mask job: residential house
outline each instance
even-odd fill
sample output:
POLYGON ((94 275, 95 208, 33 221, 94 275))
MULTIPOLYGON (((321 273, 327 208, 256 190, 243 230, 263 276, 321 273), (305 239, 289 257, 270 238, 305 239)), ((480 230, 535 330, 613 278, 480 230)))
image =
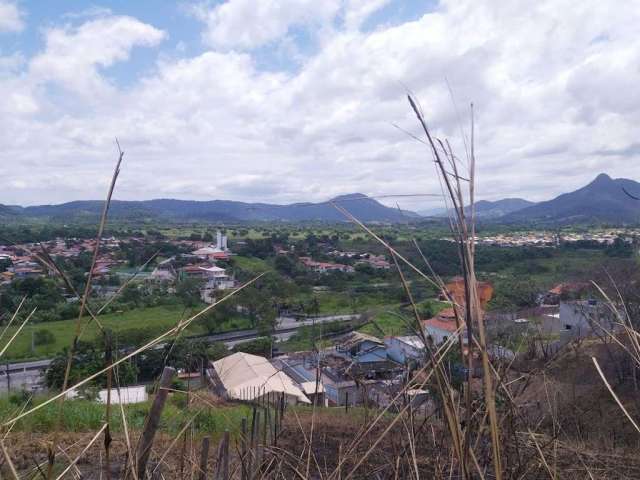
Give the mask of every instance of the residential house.
POLYGON ((387 353, 387 348, 383 341, 373 336, 359 332, 353 331, 338 338, 335 347, 335 352, 350 361, 346 369, 354 376, 358 377, 373 378, 388 375, 395 371, 400 367, 397 362, 390 358, 387 353))
POLYGON ((425 346, 422 338, 416 335, 412 336, 408 336, 388 337, 383 340, 387 349, 387 353, 390 358, 399 363, 404 364, 411 360, 422 360, 424 357, 424 352, 425 346))
POLYGON ((589 335, 593 333, 605 334, 616 329, 619 322, 617 314, 613 312, 607 303, 593 299, 587 300, 560 302, 559 320, 564 329, 571 332, 572 336, 580 337, 589 335))
MULTIPOLYGON (((452 336, 456 335, 458 328, 456 324, 454 308, 448 308, 441 311, 439 314, 432 318, 422 322, 427 338, 432 340, 435 345, 439 345, 448 340, 452 336)), ((460 334, 467 330, 463 326, 460 334)), ((466 343, 466 336, 463 335, 463 339, 466 343)))
POLYGON ((353 266, 336 263, 328 262, 318 262, 313 260, 309 257, 300 257, 300 261, 302 262, 305 267, 317 273, 326 273, 334 271, 346 272, 347 273, 354 272, 353 266))
POLYGON ((570 298, 576 298, 589 287, 589 284, 584 282, 564 282, 556 285, 542 296, 542 303, 545 305, 559 305, 561 301, 570 298))
POLYGON ((198 265, 189 264, 179 269, 180 277, 183 279, 205 279, 208 275, 205 267, 198 265))
POLYGON ((379 255, 367 254, 365 258, 359 259, 357 263, 364 264, 368 265, 375 269, 383 269, 387 270, 391 268, 391 264, 386 259, 385 255, 379 255))
POLYGON ((156 267, 151 273, 149 277, 150 280, 158 282, 165 282, 170 283, 175 281, 176 277, 175 272, 171 270, 167 269, 163 269, 156 267))
POLYGON ((13 274, 13 279, 17 278, 21 279, 26 278, 35 278, 43 276, 44 272, 40 265, 34 262, 28 261, 23 261, 19 262, 14 262, 13 266, 6 269, 13 274))

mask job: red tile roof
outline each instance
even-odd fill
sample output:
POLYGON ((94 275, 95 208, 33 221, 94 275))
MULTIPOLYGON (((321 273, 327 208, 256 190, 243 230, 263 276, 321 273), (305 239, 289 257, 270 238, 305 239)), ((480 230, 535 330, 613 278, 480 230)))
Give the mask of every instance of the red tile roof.
POLYGON ((441 320, 438 317, 423 321, 423 327, 431 327, 447 331, 451 333, 455 333, 457 329, 455 321, 451 321, 441 320))

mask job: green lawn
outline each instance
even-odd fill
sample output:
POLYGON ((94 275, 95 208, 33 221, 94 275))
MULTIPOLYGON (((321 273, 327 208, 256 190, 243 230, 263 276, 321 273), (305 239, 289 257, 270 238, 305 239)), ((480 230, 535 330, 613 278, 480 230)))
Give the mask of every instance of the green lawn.
POLYGON ((575 251, 556 251, 552 257, 515 262, 507 268, 497 272, 502 278, 525 278, 543 287, 549 288, 557 283, 566 281, 573 278, 582 278, 589 272, 597 270, 609 259, 601 250, 580 249, 575 251))
POLYGON ((239 268, 248 272, 258 274, 266 271, 272 269, 272 268, 266 261, 259 258, 253 257, 234 256, 232 259, 233 263, 239 268))
MULTIPOLYGON (((213 408, 205 408, 194 421, 194 425, 199 433, 219 437, 227 428, 232 434, 240 432, 241 418, 251 416, 251 409, 248 405, 232 404, 227 406, 217 406, 213 408)), ((61 420, 62 431, 75 432, 96 431, 103 425, 105 416, 105 406, 96 402, 84 400, 68 400, 64 403, 61 420)), ((199 407, 185 408, 185 394, 172 393, 163 411, 159 428, 166 433, 175 434, 194 416, 199 407)), ((52 402, 16 423, 15 430, 33 432, 51 432, 56 429, 59 416, 59 402, 52 402)), ((138 431, 142 428, 151 403, 151 399, 146 402, 123 406, 129 429, 138 431)), ((0 400, 0 418, 5 422, 18 414, 22 405, 20 396, 11 397, 3 396, 0 400)), ((122 432, 122 420, 119 408, 112 408, 111 429, 116 432, 122 432)), ((36 397, 30 405, 31 407, 46 401, 47 397, 36 397)), ((199 394, 207 395, 200 390, 199 394)))
MULTIPOLYGON (((360 328, 358 331, 379 337, 390 336, 412 335, 415 334, 415 318, 412 309, 408 308, 401 309, 396 306, 392 306, 388 308, 380 308, 373 316, 372 322, 360 328)), ((430 304, 434 314, 449 306, 449 303, 431 300, 427 300, 418 304, 419 308, 427 303, 430 304)))
POLYGON ((314 297, 318 300, 318 314, 338 314, 361 313, 367 310, 381 307, 389 304, 389 300, 382 295, 368 294, 356 294, 352 295, 345 292, 338 292, 329 291, 325 292, 318 292, 311 294, 298 294, 290 301, 294 304, 302 303, 309 308, 314 297))
MULTIPOLYGON (((26 325, 5 353, 3 360, 51 357, 65 347, 70 345, 74 336, 76 319, 26 325), (31 352, 31 339, 33 330, 45 329, 53 333, 55 340, 53 344, 35 346, 35 351, 31 352)), ((179 319, 188 314, 181 305, 172 305, 140 309, 135 309, 121 313, 108 314, 99 316, 98 319, 105 328, 111 329, 115 332, 132 329, 153 329, 159 334, 173 327, 179 319)), ((99 333, 99 328, 92 322, 84 331, 82 340, 93 340, 99 333)), ((191 334, 203 333, 203 327, 199 324, 195 323, 186 331, 191 334)), ((3 343, 7 341, 15 332, 17 327, 11 327, 4 336, 3 343)))

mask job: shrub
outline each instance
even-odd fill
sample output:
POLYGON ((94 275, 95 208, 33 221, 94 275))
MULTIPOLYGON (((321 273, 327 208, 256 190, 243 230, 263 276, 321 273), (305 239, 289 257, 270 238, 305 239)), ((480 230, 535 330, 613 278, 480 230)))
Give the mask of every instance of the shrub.
POLYGON ((41 329, 34 332, 34 344, 38 346, 43 345, 49 345, 55 343, 55 335, 50 331, 46 329, 41 329))

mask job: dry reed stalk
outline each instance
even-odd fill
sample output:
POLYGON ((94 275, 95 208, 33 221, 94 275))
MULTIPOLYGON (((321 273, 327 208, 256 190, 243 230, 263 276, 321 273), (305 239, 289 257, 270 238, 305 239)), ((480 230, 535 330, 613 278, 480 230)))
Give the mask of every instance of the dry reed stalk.
POLYGON ((23 322, 0 352, 0 359, 22 330, 26 324, 31 318, 38 308, 36 306, 31 312, 25 319, 23 322))
POLYGON ((127 288, 137 276, 141 272, 157 257, 160 252, 160 249, 152 255, 139 267, 135 271, 118 289, 98 310, 96 313, 96 316, 100 315, 114 300, 118 298, 121 293, 127 288))
MULTIPOLYGON (((84 292, 81 298, 80 310, 75 325, 75 329, 74 338, 70 346, 64 376, 62 390, 67 390, 74 352, 81 333, 83 315, 87 306, 88 297, 90 293, 92 277, 97 261, 100 249, 100 244, 106 223, 109 209, 116 182, 119 174, 124 153, 116 140, 119 152, 119 157, 110 184, 106 200, 103 207, 90 269, 87 275, 84 292)), ((57 444, 57 434, 54 435, 51 446, 49 450, 49 462, 47 470, 47 480, 51 479, 55 462, 55 447, 57 444)), ((65 399, 65 395, 60 398, 60 418, 65 399)), ((60 425, 59 422, 56 431, 59 430, 60 425)), ((110 370, 111 366, 107 368, 110 370)))
MULTIPOLYGON (((468 344, 473 345, 472 336, 474 320, 478 327, 480 350, 484 374, 483 381, 485 401, 489 414, 494 471, 497 480, 501 480, 503 471, 501 456, 500 435, 489 359, 487 349, 484 324, 478 300, 477 289, 474 267, 474 239, 470 234, 465 214, 465 209, 460 182, 461 178, 457 171, 457 162, 449 144, 445 147, 443 143, 439 141, 442 152, 453 168, 455 173, 451 175, 446 169, 442 157, 421 112, 412 96, 408 94, 408 101, 418 120, 430 144, 433 156, 440 173, 442 179, 447 187, 448 195, 454 207, 456 231, 458 232, 457 239, 461 255, 465 288, 466 318, 469 339, 468 344), (454 177, 455 187, 450 180, 450 176, 454 177)), ((475 152, 471 160, 472 168, 472 174, 469 180, 470 185, 474 184, 475 152)), ((476 232, 473 226, 470 232, 476 232)), ((473 189, 471 193, 473 201, 473 189)))
MULTIPOLYGON (((179 440, 191 425, 197 417, 203 410, 203 408, 201 408, 188 420, 184 426, 174 438, 161 456, 156 465, 151 472, 152 476, 164 461, 165 459, 173 449, 179 440)), ((163 390, 168 390, 167 388, 163 390)))
MULTIPOLYGON (((441 367, 439 362, 436 362, 430 344, 422 327, 419 313, 412 294, 405 277, 395 256, 391 253, 404 290, 412 307, 415 319, 417 330, 424 346, 427 356, 431 362, 435 371, 436 384, 443 402, 446 417, 454 447, 459 457, 463 471, 462 474, 464 478, 468 475, 466 462, 462 461, 464 457, 463 448, 462 433, 460 429, 460 420, 458 416, 458 410, 453 403, 453 392, 441 367)), ((458 340, 460 335, 455 335, 458 340)), ((456 328, 461 329, 460 324, 456 328)))
MULTIPOLYGON (((59 451, 63 456, 65 458, 72 464, 73 460, 69 454, 63 449, 58 445, 58 449, 59 451)), ((79 479, 82 477, 81 473, 77 465, 73 465, 73 472, 74 478, 79 479)))
MULTIPOLYGON (((129 462, 129 471, 133 474, 134 480, 138 480, 137 472, 135 468, 134 459, 135 458, 134 453, 131 442, 128 428, 128 424, 124 410, 123 404, 122 400, 118 402, 120 408, 121 416, 123 424, 123 429, 125 438, 125 442, 127 449, 126 455, 129 462)), ((119 385, 118 386, 118 394, 120 398, 119 385)))
POLYGON ((27 296, 24 296, 13 314, 10 320, 4 328, 2 332, 1 334, 0 332, 0 341, 3 339, 5 334, 13 322, 17 317, 23 305, 27 298, 27 296))
POLYGON ((71 468, 75 467, 76 464, 95 442, 103 432, 106 428, 106 423, 102 427, 94 436, 76 458, 72 461, 70 465, 69 464, 57 478, 56 476, 56 480, 61 480, 71 468))
POLYGON ((556 477, 548 463, 537 440, 535 435, 529 430, 528 432, 532 439, 539 455, 542 463, 547 471, 551 479, 554 480, 556 479, 556 477))
POLYGON ((20 478, 13 462, 7 450, 5 445, 4 440, 0 440, 0 446, 8 466, 15 480, 19 480, 20 478))
POLYGON ((640 428, 628 411, 624 406, 620 400, 618 396, 613 390, 605 376, 596 358, 592 356, 592 360, 601 378, 607 389, 617 404, 623 412, 635 429, 640 433, 640 428))

